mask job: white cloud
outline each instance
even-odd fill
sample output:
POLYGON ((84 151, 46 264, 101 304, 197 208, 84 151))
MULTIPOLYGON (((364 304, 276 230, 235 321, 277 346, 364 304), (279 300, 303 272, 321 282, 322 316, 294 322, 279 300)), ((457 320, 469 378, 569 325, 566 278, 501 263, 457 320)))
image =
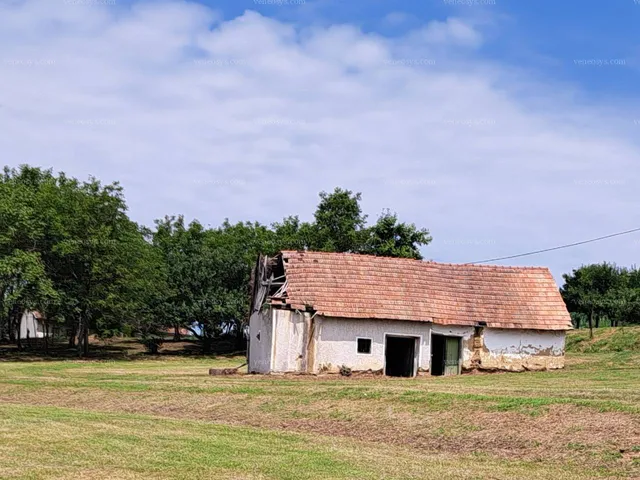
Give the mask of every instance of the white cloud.
MULTIPOLYGON (((440 261, 472 261, 580 240, 636 226, 639 146, 632 105, 618 105, 613 97, 604 105, 580 103, 574 87, 535 80, 529 73, 501 65, 484 63, 456 48, 480 46, 482 34, 459 19, 430 23, 419 32, 395 41, 364 33, 350 25, 305 30, 249 12, 227 22, 205 7, 184 3, 146 3, 129 8, 30 1, 0 6, 0 153, 7 164, 31 163, 54 168, 84 178, 91 173, 106 181, 122 180, 134 219, 148 224, 167 213, 183 213, 214 225, 223 219, 274 222, 291 213, 311 217, 319 191, 341 186, 363 192, 365 209, 373 217, 385 207, 398 211, 402 218, 430 228, 435 239, 424 255, 440 261)), ((610 260, 628 264, 636 259, 640 245, 632 236, 526 259, 520 263, 551 264, 556 275, 583 262, 610 260)))
POLYGON ((419 31, 419 36, 425 41, 429 43, 440 44, 452 44, 473 47, 477 47, 481 45, 482 41, 482 35, 472 25, 460 19, 452 17, 443 22, 437 21, 432 21, 425 27, 419 31))

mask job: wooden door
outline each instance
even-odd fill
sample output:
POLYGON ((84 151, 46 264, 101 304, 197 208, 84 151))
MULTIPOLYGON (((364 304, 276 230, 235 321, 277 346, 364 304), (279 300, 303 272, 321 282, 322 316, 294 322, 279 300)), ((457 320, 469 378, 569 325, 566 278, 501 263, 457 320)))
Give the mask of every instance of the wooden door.
POLYGON ((445 337, 445 356, 444 375, 457 375, 459 372, 459 361, 460 339, 456 337, 445 337))

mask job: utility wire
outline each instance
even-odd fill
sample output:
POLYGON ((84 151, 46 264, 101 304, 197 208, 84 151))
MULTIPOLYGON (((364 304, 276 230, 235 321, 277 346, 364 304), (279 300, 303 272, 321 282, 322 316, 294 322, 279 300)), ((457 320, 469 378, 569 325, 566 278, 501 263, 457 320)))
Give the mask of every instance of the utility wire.
POLYGON ((578 242, 545 249, 514 255, 502 257, 495 258, 479 261, 465 263, 468 264, 477 264, 509 259, 533 255, 545 252, 557 250, 562 249, 593 242, 618 236, 624 235, 635 232, 640 231, 640 228, 634 228, 636 229, 629 230, 608 235, 588 240, 578 242))

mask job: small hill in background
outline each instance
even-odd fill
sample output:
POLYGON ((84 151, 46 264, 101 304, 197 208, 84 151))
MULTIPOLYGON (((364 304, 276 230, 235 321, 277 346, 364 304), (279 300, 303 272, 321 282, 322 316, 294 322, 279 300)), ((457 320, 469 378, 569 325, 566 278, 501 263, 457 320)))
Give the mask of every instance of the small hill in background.
POLYGON ((566 343, 566 352, 573 352, 591 353, 606 352, 640 351, 640 327, 636 326, 627 326, 623 327, 611 327, 594 329, 594 339, 589 339, 589 329, 575 330, 568 332, 566 343))

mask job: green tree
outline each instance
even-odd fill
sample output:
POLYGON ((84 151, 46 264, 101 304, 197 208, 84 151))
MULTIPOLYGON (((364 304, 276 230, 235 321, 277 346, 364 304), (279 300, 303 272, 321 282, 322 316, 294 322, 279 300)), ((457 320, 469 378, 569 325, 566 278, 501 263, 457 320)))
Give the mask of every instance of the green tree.
POLYGON ((43 256, 47 217, 41 210, 41 204, 38 190, 41 185, 52 184, 53 180, 50 172, 26 166, 16 170, 5 167, 0 178, 0 338, 5 335, 20 346, 20 339, 17 333, 22 315, 25 310, 37 309, 43 312, 52 310, 59 298, 55 289, 47 275, 43 256))
POLYGON ((93 328, 99 336, 109 336, 120 331, 123 323, 123 317, 127 312, 132 313, 127 307, 130 297, 126 292, 138 269, 136 253, 140 250, 142 235, 137 225, 128 218, 122 190, 118 183, 103 186, 95 179, 81 183, 75 180, 60 179, 62 194, 59 198, 64 201, 65 212, 61 238, 53 248, 52 263, 57 267, 53 273, 54 281, 64 293, 65 299, 63 315, 76 323, 80 354, 87 355, 89 346, 88 341, 89 331, 93 328))
POLYGON ((375 224, 367 228, 366 224, 367 216, 363 214, 360 204, 362 194, 337 188, 332 193, 320 192, 320 201, 314 215, 314 223, 301 222, 298 216, 285 217, 282 222, 273 224, 277 245, 284 250, 310 250, 336 252, 364 253, 374 255, 422 259, 419 247, 428 244, 432 239, 427 229, 419 229, 413 224, 399 222, 397 215, 388 210, 384 211, 375 224))
POLYGON ((419 250, 419 246, 428 244, 432 239, 427 229, 418 229, 414 224, 410 224, 398 222, 397 214, 393 213, 387 210, 379 217, 377 223, 368 229, 368 233, 367 240, 361 252, 381 256, 423 259, 419 250))
POLYGON ((168 217, 156 223, 157 227, 154 237, 154 243, 162 252, 167 268, 170 295, 166 301, 167 322, 188 328, 201 343, 203 353, 210 353, 215 339, 245 314, 247 300, 246 289, 249 268, 245 258, 239 254, 242 244, 232 244, 224 234, 224 228, 220 230, 206 230, 199 222, 195 221, 185 226, 183 217, 168 217))
MULTIPOLYGON (((137 334, 149 353, 157 353, 164 340, 167 328, 173 326, 170 319, 166 314, 166 300, 172 292, 169 286, 168 271, 161 250, 152 244, 153 238, 152 232, 147 229, 142 229, 143 236, 135 235, 128 244, 126 253, 128 260, 133 267, 129 271, 129 275, 121 284, 122 313, 121 318, 128 319, 128 323, 137 334)), ((117 327, 122 330, 122 324, 117 327)))
POLYGON ((58 300, 58 294, 54 289, 52 283, 46 276, 43 263, 37 253, 16 250, 12 255, 0 257, 0 310, 3 320, 0 324, 4 327, 0 329, 6 331, 10 341, 15 341, 21 349, 21 340, 18 332, 22 315, 25 311, 38 310, 45 313, 58 300))
POLYGON ((361 199, 361 193, 354 193, 348 190, 336 188, 333 193, 321 192, 319 196, 321 200, 314 215, 315 221, 312 227, 312 238, 309 246, 311 250, 334 252, 359 252, 366 241, 367 233, 365 226, 367 217, 363 214, 359 203, 361 199))
POLYGON ((79 354, 88 354, 88 340, 90 328, 103 337, 120 331, 124 323, 137 315, 131 307, 142 303, 132 303, 133 297, 145 298, 140 294, 139 281, 141 273, 149 275, 141 263, 144 256, 145 243, 141 229, 128 218, 122 189, 117 183, 104 185, 94 178, 81 182, 62 173, 56 176, 51 171, 25 166, 15 169, 5 169, 0 182, 0 258, 4 258, 6 268, 16 264, 6 260, 12 256, 22 261, 21 291, 28 292, 36 298, 25 303, 27 308, 43 309, 47 318, 67 324, 72 339, 77 333, 79 354))
POLYGON ((614 264, 604 263, 583 266, 569 274, 562 275, 565 283, 560 290, 577 328, 580 328, 581 320, 585 319, 591 331, 599 327, 602 319, 607 319, 611 325, 617 325, 621 323, 636 323, 640 317, 640 291, 637 284, 638 274, 635 268, 630 269, 618 267, 614 264))
POLYGON ((312 224, 305 222, 301 222, 298 216, 287 216, 280 223, 276 222, 272 226, 275 236, 276 243, 280 250, 306 250, 314 243, 312 239, 314 235, 314 230, 312 224))
POLYGON ((235 349, 240 350, 246 346, 245 339, 245 331, 248 325, 250 300, 248 288, 251 272, 259 254, 274 255, 282 248, 279 244, 276 232, 257 222, 239 222, 233 225, 226 219, 220 228, 211 231, 211 237, 216 255, 226 257, 225 261, 233 265, 235 275, 231 275, 225 294, 232 300, 229 305, 236 305, 235 310, 230 310, 222 329, 226 333, 235 335, 235 349), (241 259, 243 265, 237 264, 237 259, 241 259))

